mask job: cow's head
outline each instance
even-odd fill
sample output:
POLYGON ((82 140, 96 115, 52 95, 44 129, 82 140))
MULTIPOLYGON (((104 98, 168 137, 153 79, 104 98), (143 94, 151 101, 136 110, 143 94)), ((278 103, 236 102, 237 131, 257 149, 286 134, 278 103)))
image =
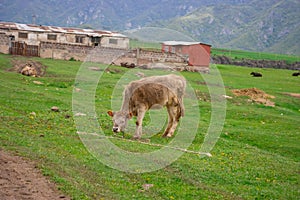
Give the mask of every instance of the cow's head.
POLYGON ((107 114, 112 117, 113 122, 113 126, 112 131, 116 133, 123 132, 124 132, 125 129, 127 125, 128 119, 131 119, 132 115, 131 113, 128 113, 120 111, 115 112, 111 111, 108 111, 107 114))

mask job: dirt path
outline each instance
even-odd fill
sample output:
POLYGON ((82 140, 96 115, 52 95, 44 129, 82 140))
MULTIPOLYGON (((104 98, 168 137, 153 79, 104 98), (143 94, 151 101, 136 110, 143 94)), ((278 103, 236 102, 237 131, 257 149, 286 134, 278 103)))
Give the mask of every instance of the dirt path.
POLYGON ((33 163, 18 156, 14 156, 0 149, 0 199, 3 200, 52 200, 61 199, 65 200, 69 198, 59 192, 56 188, 54 184, 50 182, 47 178, 43 176, 39 170, 35 167, 34 163, 33 163))

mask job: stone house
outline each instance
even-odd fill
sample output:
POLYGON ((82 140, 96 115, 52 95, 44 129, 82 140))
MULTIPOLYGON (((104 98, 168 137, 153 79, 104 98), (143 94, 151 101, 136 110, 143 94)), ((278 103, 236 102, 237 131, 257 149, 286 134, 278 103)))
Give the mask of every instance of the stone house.
POLYGON ((117 32, 106 31, 66 27, 48 26, 25 24, 6 22, 0 22, 0 53, 29 56, 38 56, 43 58, 66 59, 73 58, 77 60, 84 60, 89 51, 95 48, 102 48, 129 49, 129 38, 124 35, 117 32))
POLYGON ((192 43, 186 42, 170 41, 162 42, 162 50, 131 49, 129 47, 129 38, 122 34, 117 32, 76 28, 51 26, 47 26, 6 22, 0 22, 0 53, 18 55, 67 60, 73 59, 81 61, 87 61, 104 63, 109 64, 113 63, 117 65, 124 63, 133 64, 137 66, 148 66, 157 63, 164 63, 164 65, 169 66, 178 70, 200 71, 209 72, 210 52, 210 45, 196 42, 192 43))

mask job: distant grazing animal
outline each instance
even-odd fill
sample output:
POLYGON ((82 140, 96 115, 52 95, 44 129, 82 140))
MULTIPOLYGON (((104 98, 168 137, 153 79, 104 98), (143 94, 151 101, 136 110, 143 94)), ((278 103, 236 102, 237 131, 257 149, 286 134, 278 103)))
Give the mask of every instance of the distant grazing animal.
POLYGON ((254 77, 262 77, 262 74, 257 72, 251 72, 250 75, 252 75, 254 77))
POLYGON ((116 133, 123 132, 127 125, 128 120, 132 118, 132 116, 137 116, 136 127, 134 138, 139 139, 141 138, 142 130, 142 122, 146 112, 150 109, 154 109, 161 108, 166 105, 169 119, 168 124, 164 132, 163 137, 171 137, 176 129, 180 118, 184 116, 184 111, 183 96, 185 92, 186 84, 186 80, 181 76, 170 74, 171 75, 158 76, 154 76, 143 78, 139 80, 130 82, 124 90, 123 95, 123 100, 122 105, 120 111, 115 112, 111 111, 107 111, 108 115, 112 117, 113 122, 113 126, 112 131, 116 133))
POLYGON ((123 62, 119 64, 123 67, 130 68, 134 68, 137 66, 133 63, 130 64, 126 62, 124 64, 123 62))
POLYGON ((299 76, 300 74, 300 72, 295 72, 291 75, 294 76, 299 76))

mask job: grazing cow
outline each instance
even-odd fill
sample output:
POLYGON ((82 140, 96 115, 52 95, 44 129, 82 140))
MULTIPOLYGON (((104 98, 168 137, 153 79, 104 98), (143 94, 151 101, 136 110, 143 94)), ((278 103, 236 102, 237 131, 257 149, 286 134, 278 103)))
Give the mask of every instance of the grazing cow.
POLYGON ((150 109, 154 109, 161 108, 166 105, 168 113, 168 124, 164 132, 163 137, 171 137, 176 129, 180 118, 184 116, 183 96, 185 92, 186 85, 186 81, 183 77, 171 74, 169 75, 159 76, 155 76, 143 78, 139 80, 130 82, 126 87, 123 93, 123 100, 121 110, 116 112, 110 111, 107 112, 109 116, 111 116, 113 120, 113 132, 123 132, 127 125, 127 121, 133 116, 137 116, 136 127, 134 138, 139 139, 141 138, 142 130, 142 122, 146 112, 150 109))
POLYGON ((252 75, 254 77, 262 77, 262 74, 258 72, 251 72, 250 75, 252 75))
POLYGON ((299 76, 300 74, 300 72, 295 72, 291 75, 294 76, 299 76))

